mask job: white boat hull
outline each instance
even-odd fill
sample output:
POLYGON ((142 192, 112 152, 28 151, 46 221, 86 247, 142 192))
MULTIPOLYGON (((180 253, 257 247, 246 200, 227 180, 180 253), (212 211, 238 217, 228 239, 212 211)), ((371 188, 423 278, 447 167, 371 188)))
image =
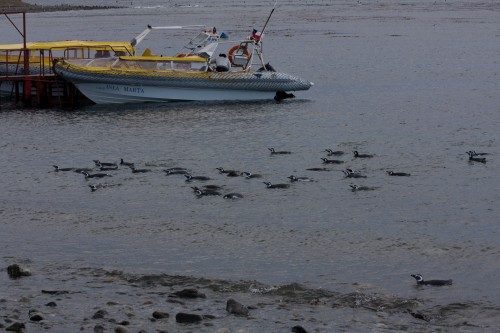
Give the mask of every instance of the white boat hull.
POLYGON ((98 104, 113 104, 132 103, 155 102, 186 101, 256 101, 260 100, 273 99, 276 93, 272 91, 231 90, 227 89, 193 88, 147 86, 143 85, 137 86, 124 85, 100 83, 75 83, 76 87, 89 99, 98 104))

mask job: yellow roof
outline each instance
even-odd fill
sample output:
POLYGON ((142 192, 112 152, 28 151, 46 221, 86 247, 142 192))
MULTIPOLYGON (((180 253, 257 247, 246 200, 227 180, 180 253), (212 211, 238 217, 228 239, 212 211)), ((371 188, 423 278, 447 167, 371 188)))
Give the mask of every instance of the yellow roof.
MULTIPOLYGON (((105 50, 110 50, 128 52, 133 52, 134 48, 132 46, 129 42, 103 41, 88 41, 71 40, 67 41, 43 42, 32 42, 26 43, 26 47, 30 50, 64 50, 68 49, 81 48, 105 50)), ((18 44, 0 44, 0 51, 15 51, 22 50, 24 46, 23 46, 22 42, 18 44)))
POLYGON ((209 60, 208 59, 201 57, 197 56, 179 57, 172 57, 150 56, 122 56, 119 58, 123 60, 138 61, 174 61, 195 62, 206 62, 209 60))

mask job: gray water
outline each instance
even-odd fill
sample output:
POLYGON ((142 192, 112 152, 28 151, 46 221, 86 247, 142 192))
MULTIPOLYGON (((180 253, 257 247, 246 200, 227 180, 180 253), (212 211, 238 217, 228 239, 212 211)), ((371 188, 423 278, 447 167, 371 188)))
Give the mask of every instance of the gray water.
MULTIPOLYGON (((364 308, 332 319, 329 310, 314 308, 321 324, 307 324, 318 332, 355 331, 466 331, 494 331, 500 329, 498 204, 500 200, 498 171, 499 83, 499 4, 464 1, 361 1, 317 1, 279 1, 264 40, 267 59, 277 70, 301 76, 316 84, 309 92, 296 92, 296 98, 282 103, 178 103, 153 105, 89 106, 74 110, 26 110, 3 100, 0 114, 1 156, 0 233, 2 237, 0 266, 22 261, 33 270, 52 274, 56 267, 64 267, 64 274, 89 267, 138 275, 164 274, 221 281, 253 281, 266 285, 288 286, 297 284, 311 291, 329 291, 342 294, 384 295, 391 302, 417 300, 419 309, 454 308, 451 312, 440 311, 431 322, 416 326, 414 317, 363 317, 364 308), (209 176, 214 184, 225 185, 223 192, 241 192, 245 197, 230 202, 219 197, 196 198, 183 176, 165 176, 163 169, 177 166, 189 168, 193 174, 209 176), (117 162, 121 157, 153 172, 135 175, 123 166, 104 181, 91 181, 73 172, 54 172, 53 167, 91 167, 94 159, 117 162), (330 172, 306 171, 312 167, 321 167, 326 148, 345 151, 343 165, 329 166, 330 172), (454 279, 453 287, 416 288, 411 273, 420 273, 427 279, 454 279), (313 177, 314 182, 293 184, 285 190, 267 190, 262 182, 284 183, 290 174, 313 177), (216 166, 262 174, 262 179, 229 178, 217 173, 216 166), (468 162, 466 151, 488 152, 486 164, 468 162), (349 167, 366 173, 366 179, 345 179, 342 170, 349 167), (351 192, 350 183, 375 187, 373 191, 351 192), (352 150, 376 155, 368 160, 353 159, 352 150), (292 151, 290 155, 270 156, 268 147, 292 151), (386 170, 410 172, 411 177, 389 177, 386 170), (87 185, 101 182, 108 186, 92 193, 87 185)), ((28 39, 32 40, 92 39, 97 40, 130 40, 148 25, 206 24, 237 37, 246 36, 253 27, 262 27, 273 4, 236 2, 94 1, 72 1, 92 5, 121 5, 121 9, 28 14, 28 39)), ((167 54, 175 53, 191 35, 184 33, 151 36, 144 44, 167 54)), ((283 325, 272 321, 279 312, 262 313, 266 321, 247 325, 255 331, 283 331, 283 325)), ((0 20, 0 40, 4 43, 20 41, 4 18, 0 20)), ((18 293, 5 276, 1 276, 0 297, 18 293)), ((85 285, 83 277, 72 286, 85 285)))

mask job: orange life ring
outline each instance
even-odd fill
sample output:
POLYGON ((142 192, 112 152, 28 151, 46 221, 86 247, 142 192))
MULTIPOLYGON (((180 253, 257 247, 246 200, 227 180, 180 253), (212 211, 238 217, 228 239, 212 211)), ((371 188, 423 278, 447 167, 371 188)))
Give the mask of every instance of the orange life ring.
POLYGON ((179 54, 178 53, 177 57, 182 58, 182 57, 186 57, 193 56, 193 54, 181 54, 183 53, 179 54))
POLYGON ((228 53, 228 58, 230 62, 233 66, 240 66, 242 65, 235 64, 234 61, 234 54, 237 50, 242 49, 245 51, 243 52, 248 59, 250 57, 250 53, 248 50, 248 48, 244 48, 239 45, 236 45, 232 47, 231 48, 228 53))

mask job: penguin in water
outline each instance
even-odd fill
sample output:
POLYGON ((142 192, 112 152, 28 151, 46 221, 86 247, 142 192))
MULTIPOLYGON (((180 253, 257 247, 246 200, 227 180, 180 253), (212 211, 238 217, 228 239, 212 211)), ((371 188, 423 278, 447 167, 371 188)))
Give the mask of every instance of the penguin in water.
POLYGON ((271 150, 270 151, 272 156, 273 155, 278 155, 287 154, 291 154, 291 152, 289 151, 276 151, 275 148, 271 148, 273 147, 267 149, 271 150))
POLYGON ((219 168, 215 168, 222 174, 226 174, 226 176, 231 177, 237 177, 241 175, 241 172, 236 170, 225 170, 225 169, 221 167, 217 167, 219 168))
POLYGON ((329 159, 325 158, 321 158, 324 164, 342 164, 345 162, 341 160, 329 159))
POLYGON ((250 172, 242 172, 242 177, 243 175, 246 179, 257 178, 262 178, 262 175, 258 174, 254 174, 250 172))
POLYGON ((407 177, 412 175, 410 173, 400 172, 389 171, 391 170, 385 172, 390 176, 401 176, 405 177, 405 176, 407 177))
POLYGON ((68 171, 72 171, 75 169, 70 167, 66 168, 60 168, 56 165, 53 165, 54 169, 55 167, 55 172, 63 171, 64 172, 68 171))
POLYGON ((217 196, 221 195, 221 193, 215 190, 203 189, 197 188, 199 187, 192 187, 193 190, 196 195, 200 197, 201 196, 215 195, 217 196))
POLYGON ((361 154, 356 150, 357 151, 353 151, 354 158, 371 158, 374 156, 370 154, 361 154))
POLYGON ((291 186, 288 184, 273 184, 269 182, 264 182, 264 183, 268 189, 281 189, 288 188, 291 186))
POLYGON ((134 173, 144 173, 152 171, 149 169, 137 169, 133 166, 131 167, 130 168, 133 174, 134 173))
POLYGON ((211 179, 211 178, 204 176, 192 176, 192 175, 188 173, 189 174, 184 174, 185 178, 186 176, 186 181, 198 180, 199 181, 206 181, 211 179))
POLYGON ((106 162, 102 162, 99 160, 93 160, 93 161, 97 167, 103 166, 112 167, 117 167, 117 164, 115 163, 106 162))
POLYGON ((125 162, 122 157, 120 160, 120 165, 128 166, 129 167, 133 167, 134 165, 134 163, 130 162, 125 162))
POLYGON ((342 151, 335 151, 331 149, 326 149, 325 152, 327 152, 328 157, 329 156, 340 156, 344 154, 344 152, 342 151))
POLYGON ((304 182, 313 182, 314 180, 308 177, 298 177, 294 175, 290 175, 292 176, 287 177, 291 182, 295 182, 299 181, 304 182))
POLYGON ((243 198, 243 195, 239 193, 228 193, 223 196, 224 199, 230 199, 234 200, 243 198))
POLYGON ((343 170, 343 172, 346 178, 367 178, 367 176, 362 174, 358 172, 354 172, 354 171, 350 169, 345 169, 347 170, 343 170))
POLYGON ((90 174, 84 171, 80 172, 85 176, 86 179, 91 178, 99 178, 108 177, 112 177, 112 175, 104 173, 102 173, 90 174))
POLYGON ((377 188, 373 187, 363 186, 354 185, 350 185, 351 189, 353 192, 360 191, 365 191, 374 190, 377 188))
POLYGON ((101 171, 108 171, 117 170, 118 168, 118 166, 105 166, 99 163, 96 163, 96 165, 100 170, 101 171))
POLYGON ((472 156, 482 156, 489 155, 489 153, 481 152, 482 153, 477 153, 477 152, 473 150, 469 151, 474 155, 472 156))
POLYGON ((467 151, 469 152, 465 152, 469 155, 469 161, 474 162, 486 163, 486 158, 482 157, 476 157, 472 151, 467 151))
POLYGON ((190 173, 186 170, 184 169, 180 169, 170 168, 172 169, 167 169, 163 170, 166 174, 167 175, 174 175, 179 174, 184 175, 190 173))
POLYGON ((417 285, 426 285, 439 286, 452 285, 452 279, 444 280, 424 280, 421 274, 411 274, 412 277, 414 277, 417 283, 417 285))

